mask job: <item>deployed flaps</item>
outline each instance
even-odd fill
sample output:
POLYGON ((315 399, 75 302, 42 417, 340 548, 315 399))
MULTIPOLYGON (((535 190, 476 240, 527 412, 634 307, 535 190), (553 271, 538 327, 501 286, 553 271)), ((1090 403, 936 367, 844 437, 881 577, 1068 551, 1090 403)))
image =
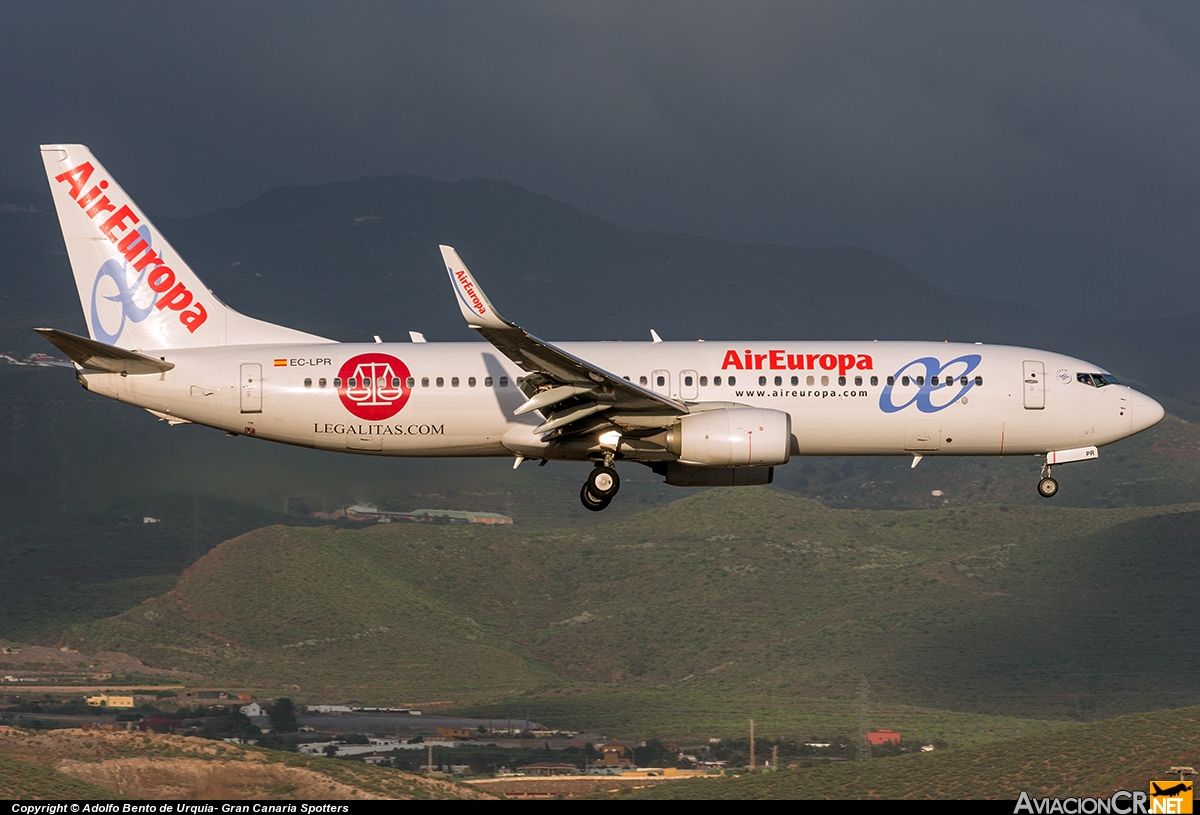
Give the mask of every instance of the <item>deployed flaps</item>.
POLYGON ((521 415, 533 411, 551 407, 579 394, 586 393, 594 389, 590 386, 565 385, 544 390, 534 395, 513 411, 514 415, 521 415))

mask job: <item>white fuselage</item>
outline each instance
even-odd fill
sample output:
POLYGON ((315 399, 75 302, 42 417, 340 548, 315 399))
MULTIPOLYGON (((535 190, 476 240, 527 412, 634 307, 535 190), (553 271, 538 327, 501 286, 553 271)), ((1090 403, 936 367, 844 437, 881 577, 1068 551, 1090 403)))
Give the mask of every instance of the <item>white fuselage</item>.
MULTIPOLYGON (((1002 346, 915 342, 708 342, 561 343, 558 347, 606 371, 687 403, 735 403, 790 413, 793 455, 976 455, 1031 454, 1109 444, 1151 426, 1163 416, 1161 406, 1124 385, 1093 386, 1079 378, 1104 371, 1088 362, 1045 351, 1002 346)), ((489 344, 465 343, 250 345, 145 351, 176 365, 163 375, 137 376, 84 372, 79 375, 88 390, 146 408, 167 417, 279 442, 321 449, 391 456, 515 456, 554 458, 586 457, 580 449, 556 450, 532 431, 544 419, 536 413, 513 415, 526 398, 516 386, 523 372, 489 344)), ((651 453, 633 459, 662 460, 651 453)))

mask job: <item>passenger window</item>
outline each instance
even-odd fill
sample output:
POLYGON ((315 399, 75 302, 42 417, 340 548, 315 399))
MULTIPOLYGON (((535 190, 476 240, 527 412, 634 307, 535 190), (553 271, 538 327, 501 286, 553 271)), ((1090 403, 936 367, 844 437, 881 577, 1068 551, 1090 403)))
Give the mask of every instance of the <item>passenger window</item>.
POLYGON ((453 377, 451 380, 451 386, 455 388, 459 387, 460 381, 458 377, 453 377))
POLYGON ((714 386, 720 386, 721 384, 721 378, 720 376, 716 376, 713 380, 714 386))
POLYGON ((392 377, 391 384, 392 388, 399 388, 401 381, 399 377, 392 377))
POLYGON ((406 379, 406 386, 411 389, 415 386, 415 379, 411 376, 406 379))
POLYGON ((627 381, 632 381, 630 377, 626 375, 626 376, 622 377, 627 381))
POLYGON ((808 386, 812 386, 815 384, 815 380, 813 376, 809 375, 806 379, 806 383, 808 386))
POLYGON ((774 382, 775 385, 778 386, 782 385, 782 377, 780 376, 776 376, 774 382))
POLYGON ((894 386, 895 383, 894 376, 888 376, 886 381, 888 386, 894 386))
POLYGON ((700 387, 706 387, 708 384, 708 380, 707 376, 701 376, 699 380, 700 387))
POLYGON ((685 385, 689 387, 693 385, 693 381, 694 381, 692 376, 686 376, 685 379, 685 385))
POLYGON ((736 377, 733 376, 729 376, 727 380, 728 385, 731 386, 735 386, 736 384, 736 377))
POLYGON ((908 386, 910 383, 910 379, 908 376, 904 376, 901 378, 901 382, 902 386, 908 386))
POLYGON ((429 377, 422 377, 421 384, 422 388, 429 388, 429 377))
POLYGON ((648 381, 646 376, 640 376, 639 379, 639 384, 644 386, 648 384, 648 381))
POLYGON ((304 387, 307 388, 311 388, 312 386, 312 379, 310 378, 305 378, 304 381, 304 387))
POLYGON ((334 380, 334 387, 337 388, 341 388, 342 386, 342 381, 339 377, 335 377, 334 380))
POLYGON ((915 379, 917 385, 923 387, 925 384, 925 377, 922 375, 918 375, 915 379))
POLYGON ((968 377, 964 375, 964 376, 961 377, 960 381, 960 385, 963 386, 967 386, 969 381, 968 377))
POLYGON ((318 381, 319 388, 325 388, 327 385, 327 378, 320 378, 318 381))
POLYGON ((477 381, 475 377, 468 377, 468 386, 472 388, 476 387, 477 381))
POLYGON ((862 386, 863 382, 863 378, 860 376, 856 376, 854 380, 855 387, 856 386, 862 386))
POLYGON ((839 376, 838 379, 838 386, 842 386, 846 385, 847 380, 845 376, 839 376))
POLYGON ((444 387, 444 378, 439 376, 435 381, 437 387, 440 388, 444 387))
POLYGON ((489 388, 493 386, 493 378, 489 376, 484 378, 484 386, 489 388))
POLYGON ((509 382, 508 377, 502 376, 499 379, 499 385, 502 389, 508 387, 509 382))
POLYGON ((936 387, 939 385, 939 377, 935 375, 935 376, 931 377, 931 386, 936 387))
POLYGON ((357 386, 357 377, 350 377, 347 381, 347 387, 353 388, 357 386))
POLYGON ((822 376, 820 381, 822 386, 828 386, 829 384, 829 377, 827 376, 822 376))
POLYGON ((657 386, 661 387, 665 386, 665 377, 659 375, 656 379, 657 386))
POLYGON ((765 376, 760 376, 758 382, 759 386, 765 386, 767 381, 765 376))
POLYGON ((870 385, 875 386, 879 385, 878 384, 878 377, 876 376, 871 376, 870 379, 870 385))
POLYGON ((976 376, 974 380, 974 384, 977 386, 982 386, 983 384, 983 380, 982 376, 976 376))
POLYGON ((793 386, 797 386, 799 383, 799 377, 797 376, 792 376, 790 380, 790 384, 793 386))

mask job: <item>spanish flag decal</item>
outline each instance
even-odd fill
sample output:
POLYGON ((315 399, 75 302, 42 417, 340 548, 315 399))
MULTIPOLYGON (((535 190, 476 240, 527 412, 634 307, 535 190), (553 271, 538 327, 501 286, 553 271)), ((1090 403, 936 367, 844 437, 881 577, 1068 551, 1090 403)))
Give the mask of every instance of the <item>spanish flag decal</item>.
POLYGON ((287 367, 287 359, 274 359, 274 367, 287 367))

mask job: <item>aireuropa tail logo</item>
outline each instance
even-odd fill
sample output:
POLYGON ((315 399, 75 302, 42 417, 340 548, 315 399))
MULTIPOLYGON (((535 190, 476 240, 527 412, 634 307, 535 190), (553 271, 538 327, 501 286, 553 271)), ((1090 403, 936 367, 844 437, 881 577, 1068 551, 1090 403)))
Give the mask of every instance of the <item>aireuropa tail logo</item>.
POLYGON ((1032 815, 1117 815, 1190 815, 1193 811, 1193 783, 1184 781, 1151 781, 1149 792, 1120 790, 1106 798, 1090 797, 1056 798, 1031 798, 1025 790, 1021 792, 1014 810, 1014 815, 1025 813, 1032 815))
POLYGON ((344 363, 339 372, 338 394, 345 408, 356 417, 369 421, 381 421, 392 417, 402 409, 411 395, 411 388, 409 384, 410 371, 402 361, 390 355, 379 353, 365 353, 351 358, 344 363))
POLYGON ((151 307, 178 312, 178 321, 192 334, 207 320, 207 309, 183 282, 177 280, 177 274, 150 245, 150 235, 145 225, 134 228, 141 220, 129 205, 111 201, 105 192, 112 184, 103 178, 87 189, 96 168, 87 161, 56 176, 54 180, 67 185, 67 195, 84 210, 85 216, 98 226, 100 233, 110 241, 126 262, 108 261, 99 270, 93 289, 93 316, 95 316, 96 295, 102 278, 109 277, 117 287, 117 295, 105 297, 121 304, 122 318, 115 335, 101 328, 105 335, 97 337, 112 344, 123 330, 127 319, 137 323, 147 318, 150 312, 134 302, 133 294, 145 279, 152 292, 151 307), (129 267, 140 276, 131 286, 128 281, 129 267))
POLYGON ((896 413, 914 404, 921 413, 934 413, 946 409, 963 398, 975 385, 975 379, 971 376, 982 361, 980 354, 967 354, 943 363, 932 357, 924 357, 912 361, 899 368, 881 392, 879 406, 886 413, 896 413), (897 405, 895 399, 897 395, 905 400, 897 405))
MULTIPOLYGON (((140 287, 148 272, 145 268, 139 273, 135 272, 129 263, 115 258, 106 261, 100 266, 93 285, 90 307, 91 325, 96 339, 110 345, 115 344, 123 333, 127 322, 140 323, 150 315, 159 296, 158 291, 142 292, 140 287), (115 309, 111 307, 100 308, 102 299, 117 304, 120 314, 114 330, 110 331, 105 325, 104 316, 109 316, 111 324, 115 309), (107 280, 106 286, 101 283, 107 280)), ((148 247, 151 243, 150 230, 143 225, 135 230, 148 247)))

